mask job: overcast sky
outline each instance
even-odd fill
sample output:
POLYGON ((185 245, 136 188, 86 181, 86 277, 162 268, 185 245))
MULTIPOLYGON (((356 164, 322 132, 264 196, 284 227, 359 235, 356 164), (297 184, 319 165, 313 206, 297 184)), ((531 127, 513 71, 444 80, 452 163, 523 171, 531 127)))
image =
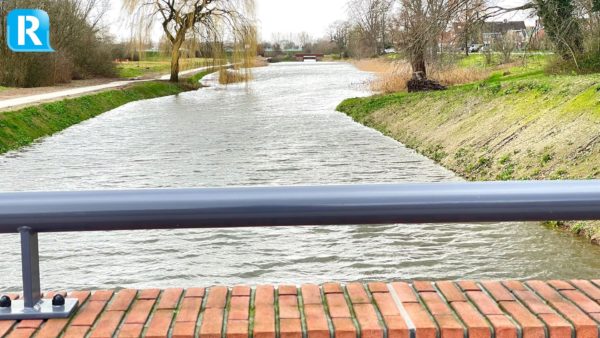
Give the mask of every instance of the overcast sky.
MULTIPOLYGON (((327 27, 334 21, 347 18, 346 4, 348 0, 256 0, 257 6, 257 16, 260 26, 261 38, 264 40, 271 40, 273 33, 291 34, 297 34, 304 31, 309 33, 314 38, 318 38, 323 37, 326 33, 327 27)), ((123 29, 118 23, 123 21, 119 19, 122 0, 110 0, 112 3, 112 10, 110 14, 111 25, 113 34, 120 36, 123 29)), ((524 0, 498 0, 507 6, 520 3, 524 0)), ((522 14, 516 17, 507 19, 525 19, 522 14)))

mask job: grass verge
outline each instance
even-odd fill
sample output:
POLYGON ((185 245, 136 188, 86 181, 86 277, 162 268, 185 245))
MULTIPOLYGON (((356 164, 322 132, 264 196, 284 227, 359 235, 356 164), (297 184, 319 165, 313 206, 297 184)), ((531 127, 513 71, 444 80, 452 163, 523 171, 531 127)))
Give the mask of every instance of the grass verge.
MULTIPOLYGON (((541 70, 530 69, 529 71, 496 73, 484 81, 452 87, 445 91, 421 93, 399 93, 346 100, 338 106, 338 110, 347 114, 358 122, 381 131, 459 174, 469 180, 577 179, 600 179, 600 74, 580 75, 547 75, 541 70)), ((600 222, 564 222, 557 223, 596 242, 600 241, 600 222)))
POLYGON ((0 112, 0 154, 28 145, 41 137, 48 136, 81 122, 129 102, 146 99, 177 94, 187 90, 195 89, 195 87, 188 84, 178 84, 154 81, 137 84, 132 86, 80 97, 33 106, 14 111, 0 112))

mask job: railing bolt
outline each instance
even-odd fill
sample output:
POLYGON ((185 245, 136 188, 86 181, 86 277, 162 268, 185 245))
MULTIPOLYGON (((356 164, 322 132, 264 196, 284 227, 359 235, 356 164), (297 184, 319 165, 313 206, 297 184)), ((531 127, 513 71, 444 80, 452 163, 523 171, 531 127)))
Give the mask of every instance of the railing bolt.
POLYGON ((64 306, 65 304, 65 298, 60 294, 55 294, 52 300, 52 306, 64 306))
POLYGON ((4 295, 0 297, 0 308, 10 308, 12 303, 11 298, 5 295, 4 295))

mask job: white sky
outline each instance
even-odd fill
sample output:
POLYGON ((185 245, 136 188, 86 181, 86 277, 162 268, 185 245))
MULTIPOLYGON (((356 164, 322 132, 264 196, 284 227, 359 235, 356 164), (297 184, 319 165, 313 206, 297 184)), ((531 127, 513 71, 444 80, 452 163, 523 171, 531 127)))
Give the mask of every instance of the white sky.
MULTIPOLYGON (((319 38, 325 36, 328 26, 333 22, 337 20, 342 20, 347 18, 346 4, 348 0, 256 0, 257 8, 257 17, 259 21, 262 40, 270 41, 274 33, 281 33, 285 39, 291 34, 297 34, 304 31, 309 33, 314 38, 319 38)), ((120 20, 121 6, 121 0, 110 0, 112 5, 112 9, 109 16, 111 31, 114 35, 122 38, 124 29, 119 23, 124 21, 120 20)), ((508 7, 516 5, 523 2, 525 0, 496 0, 500 3, 508 7)), ((526 17, 522 14, 506 17, 510 20, 521 20, 526 17)))

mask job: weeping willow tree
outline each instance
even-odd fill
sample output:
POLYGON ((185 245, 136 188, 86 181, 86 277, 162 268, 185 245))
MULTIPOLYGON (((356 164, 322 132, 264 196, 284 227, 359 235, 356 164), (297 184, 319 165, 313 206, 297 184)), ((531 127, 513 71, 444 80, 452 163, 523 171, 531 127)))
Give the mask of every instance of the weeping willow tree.
POLYGON ((156 25, 160 25, 171 46, 171 64, 170 81, 178 82, 179 63, 183 46, 187 39, 199 39, 213 45, 211 49, 214 64, 223 65, 230 61, 236 65, 249 65, 256 54, 256 31, 254 21, 254 0, 124 0, 126 10, 131 14, 131 24, 141 32, 151 32, 156 25), (139 27, 146 27, 149 29, 139 29, 139 27))

